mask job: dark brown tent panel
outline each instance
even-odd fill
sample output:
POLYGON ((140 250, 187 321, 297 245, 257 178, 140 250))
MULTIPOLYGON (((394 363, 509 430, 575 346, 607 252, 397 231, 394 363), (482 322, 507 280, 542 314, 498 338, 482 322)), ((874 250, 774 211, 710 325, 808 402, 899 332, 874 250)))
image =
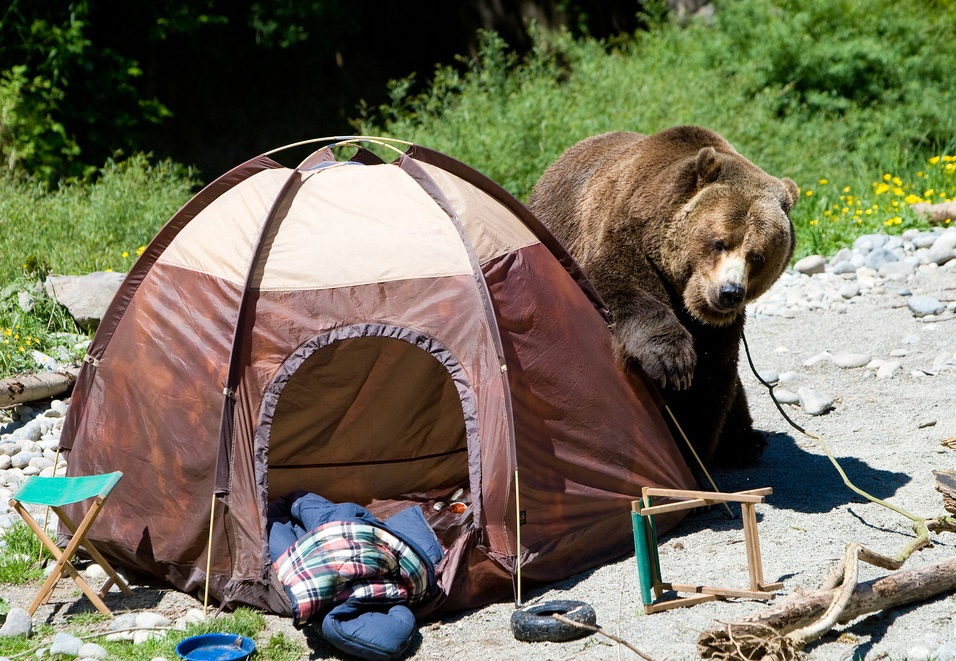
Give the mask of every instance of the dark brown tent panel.
POLYGON ((244 604, 286 614, 291 608, 269 562, 265 513, 270 500, 300 489, 364 506, 380 517, 419 505, 448 551, 436 571, 441 595, 419 611, 450 611, 512 596, 515 573, 528 582, 553 582, 620 556, 631 550, 630 503, 645 485, 688 489, 695 485, 646 386, 620 372, 612 358, 608 326, 599 298, 558 243, 520 203, 480 173, 434 151, 411 145, 389 164, 360 148, 347 160, 334 160, 342 147, 369 140, 337 139, 291 169, 263 155, 242 164, 202 190, 166 224, 129 273, 93 339, 76 385, 61 441, 73 475, 121 470, 125 476, 90 536, 119 565, 162 578, 183 591, 195 591, 208 581, 210 594, 229 607, 244 604), (469 506, 461 514, 432 506, 460 489, 469 506))

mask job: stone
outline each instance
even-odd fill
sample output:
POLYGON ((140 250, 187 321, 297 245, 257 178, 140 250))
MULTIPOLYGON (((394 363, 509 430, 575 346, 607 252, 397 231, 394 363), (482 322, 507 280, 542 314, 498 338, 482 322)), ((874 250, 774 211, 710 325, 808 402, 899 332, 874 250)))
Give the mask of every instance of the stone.
POLYGON ((83 644, 79 651, 79 656, 88 659, 106 659, 109 655, 107 650, 96 643, 88 642, 83 644))
POLYGON ((941 303, 936 297, 922 295, 910 298, 907 302, 907 306, 915 317, 921 317, 939 314, 945 310, 946 306, 941 303))
POLYGON ((67 309, 80 328, 95 330, 126 275, 121 273, 101 271, 82 276, 49 276, 44 283, 48 295, 67 309))
POLYGON ((802 409, 809 415, 814 416, 818 416, 823 414, 830 410, 833 406, 833 402, 831 398, 808 387, 800 387, 797 392, 802 409))
POLYGON ((808 367, 813 366, 819 363, 824 362, 833 362, 833 358, 828 352, 822 352, 824 353, 814 355, 804 361, 803 366, 808 367))
POLYGON ((826 265, 826 258, 820 255, 809 255, 799 260, 794 264, 793 268, 796 272, 808 275, 811 275, 824 272, 826 265))
POLYGON ((27 611, 22 608, 14 607, 7 613, 6 620, 0 630, 0 637, 30 636, 32 633, 32 619, 27 611))
POLYGON ((138 614, 136 618, 135 628, 150 629, 161 627, 170 627, 173 622, 161 614, 147 611, 138 614))
POLYGON ((900 361, 886 361, 877 369, 876 378, 879 379, 891 378, 900 370, 901 366, 900 361))
POLYGON ((865 265, 870 268, 878 271, 883 265, 887 263, 899 261, 899 258, 893 253, 882 248, 878 248, 867 254, 865 258, 865 265))
POLYGON ((868 354, 858 353, 842 352, 833 355, 832 359, 833 363, 839 367, 846 369, 862 367, 866 366, 870 361, 872 357, 868 354))
POLYGON ((774 388, 773 393, 777 401, 782 404, 799 405, 800 399, 797 394, 789 390, 778 388, 774 388))
POLYGON ((861 289, 858 283, 852 282, 840 286, 839 293, 842 298, 848 300, 856 297, 860 295, 861 289))
POLYGON ((779 375, 776 371, 770 370, 765 370, 758 373, 759 378, 763 381, 771 385, 776 384, 779 380, 779 375))
POLYGON ((60 654, 73 657, 79 656, 80 649, 83 645, 83 641, 79 638, 73 635, 63 632, 55 633, 50 649, 50 654, 60 654))

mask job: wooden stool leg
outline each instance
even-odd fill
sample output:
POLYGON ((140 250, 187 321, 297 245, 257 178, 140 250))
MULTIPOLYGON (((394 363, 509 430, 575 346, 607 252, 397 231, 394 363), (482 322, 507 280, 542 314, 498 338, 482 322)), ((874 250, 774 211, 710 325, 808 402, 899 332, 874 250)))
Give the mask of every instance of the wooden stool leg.
MULTIPOLYGON (((82 546, 95 562, 102 568, 109 578, 99 592, 100 596, 104 596, 112 585, 116 584, 125 595, 131 596, 132 592, 128 585, 96 548, 91 541, 84 537, 82 546)), ((54 510, 59 518, 75 535, 77 530, 76 525, 62 508, 54 507, 54 510)))

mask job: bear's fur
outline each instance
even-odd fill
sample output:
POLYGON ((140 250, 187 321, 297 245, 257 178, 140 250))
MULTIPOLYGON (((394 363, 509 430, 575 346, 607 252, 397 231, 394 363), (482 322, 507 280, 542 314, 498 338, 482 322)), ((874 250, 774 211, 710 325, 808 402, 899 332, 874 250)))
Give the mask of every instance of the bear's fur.
MULTIPOLYGON (((679 126, 650 136, 621 132, 598 135, 573 145, 542 175, 529 198, 529 207, 566 247, 599 292, 613 315, 612 334, 616 355, 625 368, 639 367, 661 386, 662 395, 705 464, 745 465, 757 461, 767 442, 754 428, 737 368, 746 304, 765 292, 784 271, 795 250, 795 234, 788 214, 799 196, 795 182, 770 176, 738 153, 720 135, 701 127, 679 126)), ((675 436, 686 455, 684 442, 675 436)))

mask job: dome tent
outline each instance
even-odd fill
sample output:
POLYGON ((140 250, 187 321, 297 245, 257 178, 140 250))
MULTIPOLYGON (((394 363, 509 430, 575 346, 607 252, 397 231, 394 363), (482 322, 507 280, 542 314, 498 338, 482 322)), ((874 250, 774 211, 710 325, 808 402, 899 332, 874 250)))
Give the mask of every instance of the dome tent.
MULTIPOLYGON (((515 574, 530 582, 553 582, 618 557, 631 550, 630 503, 644 486, 691 488, 695 484, 662 418, 652 389, 614 365, 605 310, 600 299, 561 246, 529 211, 495 183, 458 161, 420 146, 387 141, 399 156, 388 163, 360 145, 381 139, 335 138, 293 168, 281 166, 269 153, 249 160, 205 187, 162 228, 128 274, 93 338, 76 384, 60 441, 72 475, 121 470, 125 475, 89 536, 107 556, 125 568, 154 575, 189 593, 207 583, 210 594, 226 606, 249 605, 282 614, 291 610, 269 561, 266 512, 269 501, 301 489, 335 501, 360 503, 382 517, 418 504, 448 551, 436 571, 440 593, 418 613, 469 608, 511 595, 515 574), (433 506, 456 495, 468 505, 463 513, 433 506)), ((659 520, 662 532, 675 520, 659 520)))

